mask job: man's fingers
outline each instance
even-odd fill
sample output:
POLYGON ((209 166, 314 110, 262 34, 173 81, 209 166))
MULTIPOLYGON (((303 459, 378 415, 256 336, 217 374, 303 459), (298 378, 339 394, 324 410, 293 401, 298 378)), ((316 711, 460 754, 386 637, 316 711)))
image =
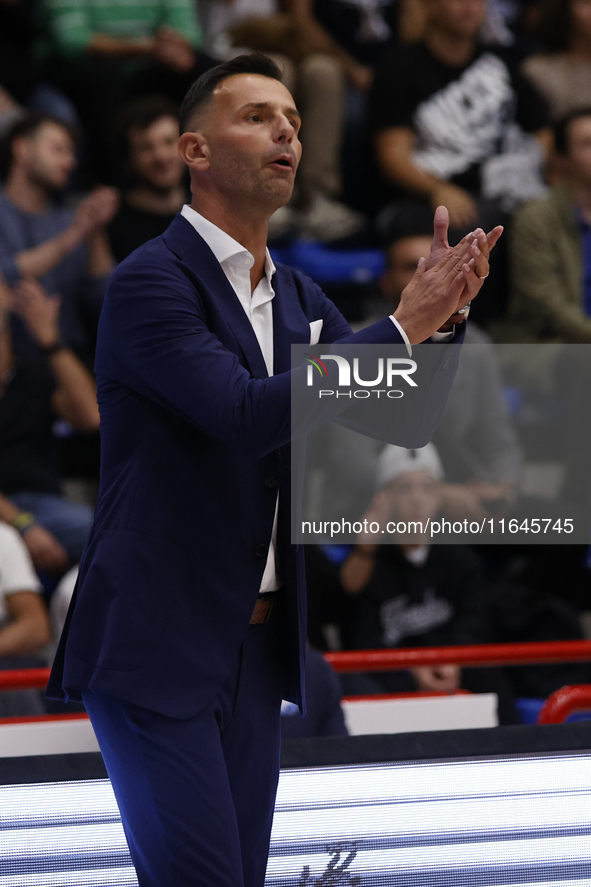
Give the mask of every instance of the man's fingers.
POLYGON ((486 239, 488 244, 489 250, 492 250, 502 235, 504 230, 503 226, 497 226, 489 232, 486 239))
POLYGON ((441 205, 436 208, 434 216, 434 234, 432 244, 432 251, 439 249, 448 247, 449 214, 447 208, 441 205))
MULTIPOLYGON (((459 272, 455 272, 455 273, 447 287, 446 294, 452 304, 456 306, 465 290, 466 284, 466 272, 463 270, 469 266, 464 265, 459 272)), ((463 304, 470 300, 467 296, 463 303, 463 304)))

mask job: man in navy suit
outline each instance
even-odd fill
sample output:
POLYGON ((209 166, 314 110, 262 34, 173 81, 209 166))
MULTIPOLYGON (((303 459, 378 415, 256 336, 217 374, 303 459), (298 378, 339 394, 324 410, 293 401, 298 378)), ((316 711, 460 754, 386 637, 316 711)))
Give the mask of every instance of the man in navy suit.
MULTIPOLYGON (((312 281, 284 266, 275 267, 265 246, 270 215, 289 200, 300 155, 299 114, 273 63, 259 56, 241 56, 206 73, 190 90, 181 111, 180 151, 190 170, 193 198, 163 235, 133 253, 114 272, 101 317, 96 365, 102 436, 101 486, 94 524, 80 567, 79 579, 55 662, 48 693, 59 698, 84 699, 114 788, 140 887, 263 887, 279 766, 280 705, 282 697, 301 704, 305 642, 305 596, 302 548, 290 545, 290 343, 417 343, 463 319, 458 310, 477 293, 488 270, 488 253, 500 232, 475 232, 452 251, 446 243, 446 212, 438 212, 433 250, 403 294, 395 314, 354 335, 339 312, 312 281)), ((448 346, 432 347, 437 412, 454 375, 448 346)))

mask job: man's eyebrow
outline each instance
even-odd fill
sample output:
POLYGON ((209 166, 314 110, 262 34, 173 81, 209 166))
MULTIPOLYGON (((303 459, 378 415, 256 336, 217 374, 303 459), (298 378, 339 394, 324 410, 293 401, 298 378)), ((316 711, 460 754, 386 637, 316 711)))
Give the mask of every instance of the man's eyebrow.
MULTIPOLYGON (((239 110, 242 112, 249 109, 255 109, 262 110, 267 109, 271 107, 270 103, 266 102, 250 102, 242 106, 239 110)), ((301 119, 301 115, 299 111, 293 107, 287 108, 285 113, 289 115, 296 116, 301 119)))

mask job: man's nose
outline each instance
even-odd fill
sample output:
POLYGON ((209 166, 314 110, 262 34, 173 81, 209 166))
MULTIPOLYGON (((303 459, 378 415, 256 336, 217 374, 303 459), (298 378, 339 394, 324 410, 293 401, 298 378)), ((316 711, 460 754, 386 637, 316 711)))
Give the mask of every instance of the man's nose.
POLYGON ((281 117, 278 122, 276 137, 278 141, 291 144, 295 136, 296 131, 292 123, 285 117, 281 117))

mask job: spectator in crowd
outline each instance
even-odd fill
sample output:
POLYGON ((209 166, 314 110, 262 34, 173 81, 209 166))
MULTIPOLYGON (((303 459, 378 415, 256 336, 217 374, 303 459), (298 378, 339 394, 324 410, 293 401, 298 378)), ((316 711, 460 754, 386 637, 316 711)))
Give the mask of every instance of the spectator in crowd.
POLYGON ((551 142, 544 105, 534 89, 511 65, 501 48, 486 47, 479 43, 479 35, 486 13, 486 0, 424 0, 426 13, 424 41, 391 50, 377 73, 371 97, 371 128, 374 133, 377 158, 384 179, 405 194, 412 194, 433 206, 444 203, 449 209, 451 227, 464 231, 477 224, 487 228, 492 218, 496 223, 521 202, 539 195, 543 189, 542 170, 544 155, 551 142))
POLYGON ((275 213, 270 224, 271 239, 300 235, 306 238, 328 242, 351 236, 363 228, 363 217, 338 200, 342 187, 341 165, 345 101, 345 62, 335 50, 319 39, 308 19, 300 13, 300 0, 286 0, 281 6, 277 0, 209 0, 203 7, 206 39, 216 55, 230 59, 246 48, 269 54, 282 70, 282 80, 295 98, 302 115, 301 138, 303 149, 294 199, 275 213))
POLYGON ((156 96, 136 99, 123 110, 120 126, 120 151, 130 186, 123 193, 119 210, 108 226, 108 235, 114 259, 119 263, 136 248, 164 232, 187 199, 186 169, 178 152, 178 109, 169 100, 156 96))
POLYGON ((36 280, 23 280, 16 286, 13 296, 5 284, 0 283, 0 519, 19 531, 36 567, 45 573, 59 575, 79 560, 92 520, 92 508, 67 501, 62 495, 52 427, 55 417, 61 417, 81 432, 96 432, 100 426, 94 379, 60 337, 58 318, 60 298, 48 295, 36 280))
MULTIPOLYGON (((468 547, 449 544, 428 545, 426 536, 416 533, 389 536, 390 544, 375 544, 372 536, 361 539, 342 566, 340 576, 344 592, 350 596, 350 611, 342 630, 344 647, 367 649, 401 646, 438 646, 481 643, 493 640, 488 622, 489 598, 477 558, 468 547)), ((378 520, 383 527, 388 522, 426 521, 435 517, 439 508, 440 483, 443 476, 442 467, 434 446, 430 444, 417 451, 387 445, 379 459, 377 491, 367 513, 368 520, 378 520)), ((454 665, 414 667, 410 672, 394 672, 362 677, 354 692, 401 692, 414 690, 453 692, 461 687, 477 692, 496 692, 499 697, 499 717, 501 723, 517 722, 511 695, 504 673, 496 669, 462 669, 454 665)))
POLYGON ((536 31, 549 51, 532 55, 523 62, 522 71, 546 100, 551 119, 555 122, 577 108, 591 107, 591 0, 546 0, 541 5, 541 14, 536 31))
MULTIPOLYGON (((509 334, 514 341, 544 343, 591 343, 591 108, 574 111, 555 125, 556 156, 563 173, 563 181, 551 189, 547 197, 523 207, 515 217, 510 241, 512 290, 509 334)), ((564 436, 563 451, 564 473, 560 495, 567 509, 566 516, 578 518, 585 527, 590 519, 591 465, 588 454, 591 443, 591 412, 588 407, 591 361, 587 349, 537 349, 534 376, 529 368, 527 383, 535 387, 543 385, 556 393, 557 403, 562 407, 561 424, 564 436)))
MULTIPOLYGON (((50 640, 50 626, 46 607, 39 593, 41 588, 26 548, 16 531, 0 521, 0 670, 29 667, 46 663, 31 658, 43 651, 50 640)), ((28 691, 11 691, 0 693, 0 716, 39 714, 45 711, 38 692, 28 691)))
POLYGON ((50 293, 58 293, 62 301, 60 328, 63 339, 86 363, 92 363, 96 330, 107 280, 113 266, 104 229, 115 213, 118 199, 114 188, 98 187, 80 203, 75 213, 56 203, 56 197, 65 186, 76 164, 74 135, 65 123, 32 112, 15 123, 8 134, 4 149, 5 184, 0 196, 0 272, 9 285, 13 286, 22 278, 37 278, 50 293))
POLYGON ((320 651, 308 646, 306 664, 306 692, 307 708, 305 716, 300 717, 298 706, 284 700, 281 711, 281 733, 282 739, 325 736, 340 736, 348 734, 341 702, 341 686, 336 675, 320 651))
POLYGON ((543 198, 524 206, 515 216, 510 239, 512 296, 510 314, 515 336, 521 341, 591 343, 591 107, 572 112, 555 126, 555 144, 564 179, 543 198))
POLYGON ((44 0, 46 24, 50 39, 50 57, 47 68, 54 81, 73 101, 77 108, 94 156, 96 171, 101 179, 107 180, 112 173, 110 136, 113 117, 126 102, 139 95, 164 94, 179 104, 193 81, 215 62, 200 51, 201 35, 193 0, 156 0, 150 4, 135 0, 96 3, 91 0, 44 0))
POLYGON ((61 94, 46 82, 40 80, 40 70, 35 58, 35 45, 39 36, 36 24, 36 0, 0 0, 0 134, 4 133, 23 112, 25 107, 42 111, 73 123, 76 118, 74 108, 65 96, 61 94))

